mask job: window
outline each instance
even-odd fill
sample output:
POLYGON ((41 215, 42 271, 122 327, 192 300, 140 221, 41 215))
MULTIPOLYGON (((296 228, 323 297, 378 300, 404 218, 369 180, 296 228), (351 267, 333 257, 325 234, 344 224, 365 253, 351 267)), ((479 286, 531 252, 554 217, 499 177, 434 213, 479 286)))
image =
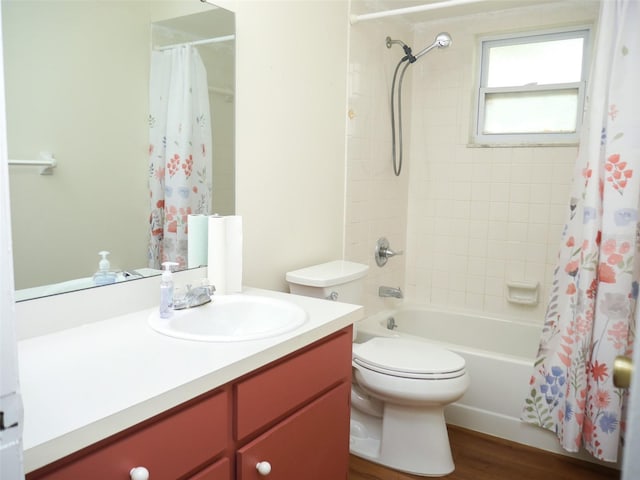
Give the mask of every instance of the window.
POLYGON ((589 29, 584 28, 569 31, 540 33, 517 37, 482 39, 481 44, 481 59, 480 66, 477 116, 475 124, 474 141, 480 144, 552 144, 577 142, 583 108, 588 60, 587 55, 588 49, 589 29))

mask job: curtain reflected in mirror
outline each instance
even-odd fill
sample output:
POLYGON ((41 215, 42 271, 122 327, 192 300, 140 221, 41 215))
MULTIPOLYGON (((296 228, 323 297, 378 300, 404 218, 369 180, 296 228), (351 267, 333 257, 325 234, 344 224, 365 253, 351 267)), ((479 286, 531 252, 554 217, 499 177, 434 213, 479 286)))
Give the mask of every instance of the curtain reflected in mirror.
POLYGON ((24 299, 94 286, 92 278, 98 267, 99 251, 109 251, 110 267, 120 281, 144 277, 156 271, 150 267, 149 240, 151 236, 150 186, 149 89, 151 54, 164 47, 224 36, 231 40, 191 46, 201 58, 206 73, 211 144, 207 168, 212 184, 208 211, 223 214, 234 214, 235 32, 234 13, 197 1, 40 1, 2 0, 9 158, 35 159, 43 152, 51 152, 58 163, 51 175, 40 175, 40 168, 17 165, 10 166, 10 181, 16 298, 24 299))
POLYGON ((197 49, 189 44, 152 52, 150 80, 149 151, 150 222, 149 267, 160 270, 163 262, 171 262, 182 268, 186 268, 188 255, 188 215, 209 215, 211 206, 211 117, 206 70, 197 49))

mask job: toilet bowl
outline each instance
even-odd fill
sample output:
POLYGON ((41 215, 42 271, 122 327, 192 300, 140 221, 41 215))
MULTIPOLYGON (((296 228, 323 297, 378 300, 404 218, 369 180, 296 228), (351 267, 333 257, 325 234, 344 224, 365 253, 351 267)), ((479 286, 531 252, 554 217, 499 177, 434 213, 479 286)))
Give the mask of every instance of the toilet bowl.
POLYGON ((454 468, 444 416, 444 407, 460 398, 468 388, 469 377, 465 370, 465 360, 458 355, 424 341, 393 338, 374 338, 364 343, 353 345, 354 385, 352 389, 351 448, 352 453, 375 462, 413 474, 427 476, 439 476, 451 473, 454 468))
MULTIPOLYGON (((354 343, 352 356, 353 376, 351 399, 351 421, 350 450, 352 454, 401 471, 423 476, 441 476, 453 472, 454 466, 444 416, 444 407, 460 398, 468 388, 469 380, 463 357, 426 341, 398 338, 375 337, 362 343, 354 343)), ((362 283, 368 269, 366 265, 343 261, 334 261, 286 273, 291 293, 357 304, 362 304, 362 283)))

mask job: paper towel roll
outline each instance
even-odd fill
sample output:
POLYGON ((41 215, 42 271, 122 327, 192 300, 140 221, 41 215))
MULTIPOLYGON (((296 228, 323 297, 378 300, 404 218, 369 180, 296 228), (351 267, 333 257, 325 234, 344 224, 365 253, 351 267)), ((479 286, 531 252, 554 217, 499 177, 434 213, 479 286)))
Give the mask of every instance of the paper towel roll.
POLYGON ((221 216, 208 216, 208 269, 207 273, 209 282, 216 288, 216 294, 222 295, 226 294, 226 237, 225 218, 221 216))
POLYGON ((227 293, 240 293, 242 290, 242 272, 243 266, 242 259, 243 249, 242 216, 225 216, 226 238, 226 287, 227 293))
POLYGON ((203 266, 208 264, 208 215, 198 214, 200 215, 188 215, 188 232, 187 241, 188 247, 187 264, 188 268, 203 266))

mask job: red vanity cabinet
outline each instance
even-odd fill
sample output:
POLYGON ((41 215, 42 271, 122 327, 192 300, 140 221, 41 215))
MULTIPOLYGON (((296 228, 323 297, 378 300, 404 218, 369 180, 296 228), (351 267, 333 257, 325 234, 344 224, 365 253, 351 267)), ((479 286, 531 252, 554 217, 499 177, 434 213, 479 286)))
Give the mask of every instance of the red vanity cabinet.
MULTIPOLYGON (((207 394, 200 398, 177 407, 150 420, 87 448, 68 457, 27 475, 28 480, 44 479, 51 480, 80 480, 84 479, 101 480, 126 480, 130 478, 129 473, 132 468, 142 466, 148 469, 150 480, 174 480, 185 477, 189 473, 208 463, 224 452, 228 445, 229 427, 229 395, 225 390, 217 393, 207 394)), ((221 480, 227 480, 231 478, 228 474, 227 477, 215 477, 221 480)))
POLYGON ((349 454, 349 432, 352 334, 350 328, 335 336, 287 359, 283 362, 245 378, 235 384, 235 437, 246 444, 239 447, 237 455, 237 480, 261 479, 288 480, 300 479, 309 480, 342 480, 347 478, 349 454), (263 476, 256 469, 259 462, 268 462, 271 472, 263 476), (243 439, 254 437, 261 431, 265 432, 247 444, 243 439))
POLYGON ((300 479, 309 480, 346 480, 349 460, 349 405, 350 385, 343 383, 278 424, 256 439, 239 449, 237 455, 238 465, 237 480, 257 480, 261 479, 284 480, 300 479), (266 475, 261 475, 256 467, 263 462, 268 462, 270 472, 266 475))
POLYGON ((350 382, 351 374, 351 352, 352 340, 350 332, 343 331, 327 340, 313 344, 312 348, 304 349, 267 368, 246 376, 235 384, 234 392, 236 417, 234 427, 236 440, 241 441, 265 426, 315 398, 325 391, 341 382, 350 382))
POLYGON ((85 478, 95 480, 129 480, 131 468, 142 466, 149 470, 149 480, 244 480, 268 478, 278 480, 346 480, 348 473, 352 327, 348 327, 219 388, 51 464, 28 474, 26 480, 79 480, 85 478), (269 474, 260 473, 256 467, 259 462, 268 462, 271 470, 269 474))

